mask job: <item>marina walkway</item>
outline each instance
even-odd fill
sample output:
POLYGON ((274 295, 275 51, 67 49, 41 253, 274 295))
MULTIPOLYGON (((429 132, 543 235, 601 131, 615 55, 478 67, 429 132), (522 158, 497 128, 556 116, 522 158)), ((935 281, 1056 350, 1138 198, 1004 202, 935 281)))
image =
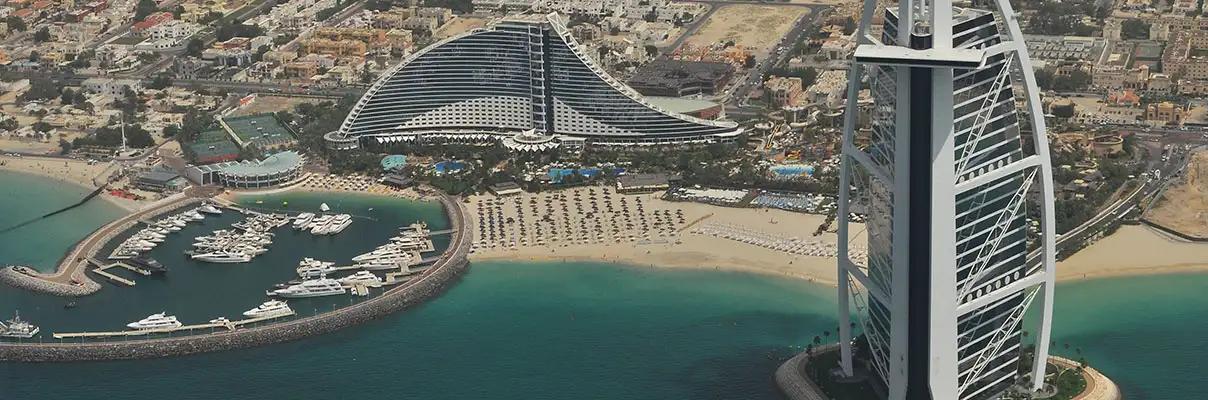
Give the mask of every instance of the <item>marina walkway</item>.
POLYGON ((86 267, 90 264, 86 259, 92 257, 114 237, 138 222, 145 219, 152 219, 164 212, 172 210, 190 202, 200 201, 200 199, 189 197, 183 194, 177 194, 156 202, 140 210, 117 219, 99 228, 71 249, 62 260, 53 274, 38 274, 30 276, 52 283, 70 285, 74 282, 84 282, 90 280, 84 272, 86 267))
POLYGON ((143 336, 151 334, 156 334, 171 333, 181 331, 190 331, 200 329, 204 329, 225 328, 229 330, 233 330, 240 326, 295 315, 292 309, 288 314, 284 314, 219 323, 207 323, 203 324, 187 325, 176 328, 135 330, 106 332, 55 333, 52 336, 57 339, 86 338, 125 337, 134 336, 143 336))

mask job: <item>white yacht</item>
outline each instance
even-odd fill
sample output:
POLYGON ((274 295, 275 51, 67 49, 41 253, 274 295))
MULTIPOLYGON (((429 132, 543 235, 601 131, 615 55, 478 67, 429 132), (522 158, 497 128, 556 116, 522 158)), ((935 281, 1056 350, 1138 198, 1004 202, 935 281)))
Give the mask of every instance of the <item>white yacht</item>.
POLYGON ((315 214, 308 212, 304 212, 295 217, 293 222, 292 227, 296 229, 301 229, 308 224, 315 218, 315 214))
POLYGON ((329 235, 338 234, 348 227, 353 222, 350 214, 339 214, 334 217, 323 233, 329 235))
POLYGON ((211 324, 225 325, 231 323, 231 321, 225 317, 219 317, 209 321, 210 325, 211 324))
POLYGON ((286 315, 290 315, 295 312, 290 308, 286 302, 277 300, 270 300, 253 309, 244 312, 243 315, 247 317, 253 318, 270 317, 286 315))
POLYGON ((320 261, 309 257, 303 259, 299 264, 296 271, 300 277, 305 279, 322 277, 328 274, 336 271, 336 269, 333 262, 320 261))
POLYGON ((145 330, 171 328, 178 328, 183 325, 173 316, 169 316, 164 312, 153 314, 141 320, 127 324, 127 327, 138 330, 145 330))
POLYGON ((219 252, 200 253, 191 255, 191 258, 200 261, 214 263, 243 263, 251 261, 252 256, 241 252, 235 252, 217 251, 219 252))
POLYGON ((382 280, 372 273, 367 271, 360 271, 352 275, 337 280, 341 283, 346 286, 362 285, 370 287, 376 287, 381 286, 382 280))
POLYGON ((222 214, 221 210, 209 204, 205 205, 196 209, 201 212, 209 214, 218 215, 222 214))
POLYGON ((16 338, 25 339, 31 338, 39 333, 40 328, 20 319, 19 312, 17 312, 13 319, 8 320, 0 324, 0 337, 16 338))
POLYGON ((314 218, 304 229, 309 229, 311 233, 317 235, 324 231, 328 225, 335 216, 329 215, 321 215, 314 218))
POLYGON ((272 291, 268 294, 289 298, 296 298, 315 297, 344 294, 346 291, 339 281, 327 278, 320 278, 318 279, 306 280, 299 284, 289 286, 285 288, 272 291))

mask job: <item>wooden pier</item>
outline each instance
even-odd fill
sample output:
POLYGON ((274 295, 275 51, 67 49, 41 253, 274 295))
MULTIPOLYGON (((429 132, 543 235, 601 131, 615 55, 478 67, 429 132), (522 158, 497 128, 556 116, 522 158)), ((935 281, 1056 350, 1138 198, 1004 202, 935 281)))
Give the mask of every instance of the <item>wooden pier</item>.
POLYGON ((90 271, 102 276, 113 282, 121 283, 127 286, 135 286, 137 283, 132 280, 118 276, 107 271, 112 268, 123 268, 144 276, 152 275, 150 271, 132 266, 122 262, 118 262, 110 264, 105 264, 93 258, 89 258, 85 260, 96 267, 90 271))
POLYGON ((225 328, 229 330, 234 330, 243 325, 295 315, 292 311, 288 314, 284 314, 233 321, 229 321, 225 323, 207 323, 203 324, 187 325, 176 328, 137 330, 105 332, 54 333, 52 336, 57 339, 122 337, 141 336, 152 334, 169 333, 201 329, 225 328))

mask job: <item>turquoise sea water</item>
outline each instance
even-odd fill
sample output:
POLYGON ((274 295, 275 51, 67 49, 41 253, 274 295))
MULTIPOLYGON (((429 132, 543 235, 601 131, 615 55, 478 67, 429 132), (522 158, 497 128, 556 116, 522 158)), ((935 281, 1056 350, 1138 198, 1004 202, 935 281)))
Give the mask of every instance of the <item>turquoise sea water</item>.
MULTIPOLYGON (((80 207, 25 226, 18 230, 0 234, 0 265, 13 264, 27 265, 43 271, 52 271, 69 247, 105 223, 123 214, 121 208, 97 198, 80 207)), ((61 182, 37 175, 0 171, 0 230, 76 203, 90 192, 82 187, 61 182)))
MULTIPOLYGON (((594 263, 475 263, 466 277, 443 296, 420 307, 333 334, 280 345, 170 359, 58 364, 0 363, 0 398, 44 399, 92 399, 103 393, 134 399, 286 398, 291 399, 350 397, 446 399, 779 399, 771 377, 779 361, 825 330, 833 330, 833 290, 807 283, 745 274, 708 271, 672 271, 594 263)), ((1076 358, 1078 351, 1121 384, 1129 400, 1205 398, 1208 384, 1197 368, 1208 355, 1203 333, 1208 332, 1208 305, 1201 294, 1208 275, 1171 275, 1101 280, 1059 285, 1056 313, 1057 352, 1076 358)), ((199 292, 161 293, 154 280, 140 279, 137 288, 109 287, 66 312, 59 299, 37 296, 0 286, 0 317, 20 305, 24 315, 44 325, 123 323, 127 314, 140 316, 159 303, 173 301, 182 317, 200 315, 212 309, 242 311, 259 301, 258 295, 207 296, 199 292)), ((264 199, 265 206, 287 199, 291 208, 313 208, 322 200, 339 209, 368 209, 402 222, 418 217, 435 219, 433 205, 416 205, 395 200, 321 195, 290 195, 264 199)), ((166 279, 204 286, 217 273, 227 282, 272 280, 279 276, 275 263, 256 264, 254 269, 227 271, 167 263, 172 270, 166 279)), ((280 257, 284 264, 307 253, 356 254, 362 249, 282 238, 263 257, 280 257)), ((6 237, 0 264, 32 255, 6 237)), ((35 209, 30 203, 0 191, 0 210, 35 209)), ((371 224, 353 224, 369 231, 347 231, 338 238, 377 240, 371 224)), ((74 241, 51 236, 45 246, 58 249, 48 265, 74 241)), ((0 172, 0 187, 15 179, 0 172)))

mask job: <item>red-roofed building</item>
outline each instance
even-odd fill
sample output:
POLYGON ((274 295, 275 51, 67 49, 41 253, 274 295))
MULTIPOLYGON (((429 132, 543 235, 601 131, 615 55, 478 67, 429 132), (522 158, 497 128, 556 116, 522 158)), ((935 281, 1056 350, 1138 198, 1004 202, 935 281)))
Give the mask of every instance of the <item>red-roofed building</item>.
POLYGON ((147 16, 141 21, 132 26, 131 31, 133 34, 141 36, 145 31, 164 22, 169 21, 174 19, 173 14, 169 12, 156 12, 158 13, 153 13, 147 16))
POLYGON ((1139 106, 1141 102, 1141 98, 1137 94, 1130 90, 1125 90, 1120 92, 1112 94, 1108 96, 1108 103, 1115 105, 1126 105, 1139 106))
POLYGON ((38 15, 38 13, 31 9, 27 8, 23 8, 12 13, 11 15, 19 18, 27 24, 34 22, 38 15))
POLYGON ((31 8, 38 11, 45 10, 51 8, 55 3, 51 1, 47 0, 39 0, 32 3, 31 8))

